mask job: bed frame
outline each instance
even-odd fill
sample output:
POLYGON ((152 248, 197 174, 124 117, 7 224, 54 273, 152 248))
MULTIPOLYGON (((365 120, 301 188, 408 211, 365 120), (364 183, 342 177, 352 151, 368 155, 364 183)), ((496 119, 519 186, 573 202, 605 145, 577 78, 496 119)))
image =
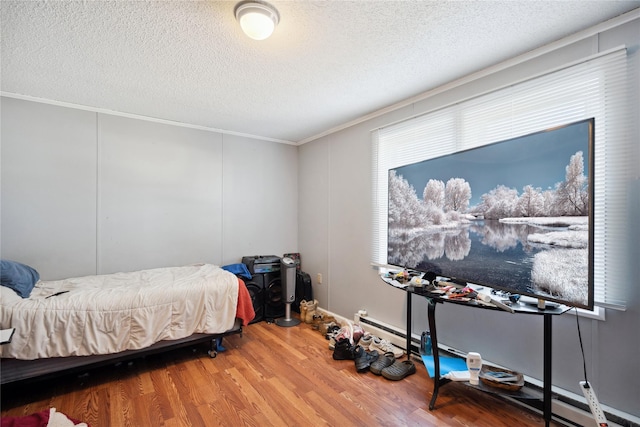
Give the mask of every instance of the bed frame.
POLYGON ((44 380, 68 374, 83 372, 107 365, 130 360, 175 349, 210 342, 208 353, 211 358, 216 358, 218 350, 218 339, 230 335, 239 334, 243 332, 241 319, 236 318, 234 325, 230 330, 219 334, 210 334, 198 333, 181 339, 160 341, 146 348, 134 350, 128 350, 117 353, 100 355, 60 357, 31 360, 23 360, 8 358, 0 358, 0 385, 5 385, 44 380))

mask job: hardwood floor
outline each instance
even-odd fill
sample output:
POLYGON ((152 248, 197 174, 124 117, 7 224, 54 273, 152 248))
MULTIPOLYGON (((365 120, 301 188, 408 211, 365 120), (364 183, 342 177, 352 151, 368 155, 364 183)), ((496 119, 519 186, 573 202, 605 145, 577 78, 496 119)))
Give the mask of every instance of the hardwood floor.
POLYGON ((3 389, 1 414, 13 416, 26 415, 52 407, 74 418, 83 420, 93 427, 114 426, 144 427, 149 426, 352 426, 506 426, 544 426, 541 416, 493 396, 456 383, 449 384, 440 390, 435 410, 429 412, 428 405, 433 384, 422 364, 416 360, 417 373, 397 382, 369 373, 357 373, 353 361, 335 361, 324 337, 307 325, 286 328, 264 322, 247 326, 242 336, 236 335, 225 338, 224 344, 228 350, 211 359, 206 353, 206 348, 182 349, 120 365, 107 367, 81 375, 69 376, 23 388, 3 389))

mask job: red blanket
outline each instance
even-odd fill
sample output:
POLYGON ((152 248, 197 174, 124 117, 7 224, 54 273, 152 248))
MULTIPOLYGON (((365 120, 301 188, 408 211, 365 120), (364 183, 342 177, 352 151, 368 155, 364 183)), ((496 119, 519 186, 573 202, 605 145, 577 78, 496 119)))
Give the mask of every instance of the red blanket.
POLYGON ((46 410, 26 416, 18 417, 3 417, 0 421, 1 427, 46 427, 48 423, 49 419, 49 410, 46 410))
POLYGON ((239 285, 238 298, 236 317, 242 319, 242 326, 246 326, 255 318, 255 313, 252 300, 246 285, 242 279, 238 278, 239 285))
POLYGON ((0 420, 0 427, 52 427, 72 425, 76 425, 86 427, 90 427, 86 424, 65 415, 60 412, 57 412, 55 408, 50 408, 49 410, 45 410, 25 416, 20 416, 16 417, 12 416, 2 417, 0 420))

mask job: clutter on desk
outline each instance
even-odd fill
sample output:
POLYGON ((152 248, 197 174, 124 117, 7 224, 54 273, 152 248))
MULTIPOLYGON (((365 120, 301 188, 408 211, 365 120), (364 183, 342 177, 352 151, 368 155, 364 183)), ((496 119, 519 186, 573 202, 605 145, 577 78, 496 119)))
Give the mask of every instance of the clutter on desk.
POLYGON ((434 275, 407 269, 399 270, 390 270, 380 274, 381 277, 385 282, 402 289, 407 289, 415 293, 427 296, 432 296, 459 302, 498 308, 512 313, 515 311, 511 307, 512 303, 517 303, 519 295, 499 295, 498 292, 487 288, 470 284, 463 284, 447 280, 442 280, 434 275))
POLYGON ((480 371, 479 376, 481 382, 486 385, 511 391, 516 391, 521 389, 524 385, 524 376, 520 373, 499 367, 488 365, 483 365, 480 371))

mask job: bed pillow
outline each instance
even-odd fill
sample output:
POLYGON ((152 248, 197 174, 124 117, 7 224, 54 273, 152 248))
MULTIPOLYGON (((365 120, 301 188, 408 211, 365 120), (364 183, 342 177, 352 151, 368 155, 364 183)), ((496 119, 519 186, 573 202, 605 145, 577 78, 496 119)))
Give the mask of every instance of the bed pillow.
POLYGON ((0 284, 13 290, 24 299, 29 297, 34 286, 40 278, 39 273, 31 267, 17 262, 6 260, 0 260, 0 284))

